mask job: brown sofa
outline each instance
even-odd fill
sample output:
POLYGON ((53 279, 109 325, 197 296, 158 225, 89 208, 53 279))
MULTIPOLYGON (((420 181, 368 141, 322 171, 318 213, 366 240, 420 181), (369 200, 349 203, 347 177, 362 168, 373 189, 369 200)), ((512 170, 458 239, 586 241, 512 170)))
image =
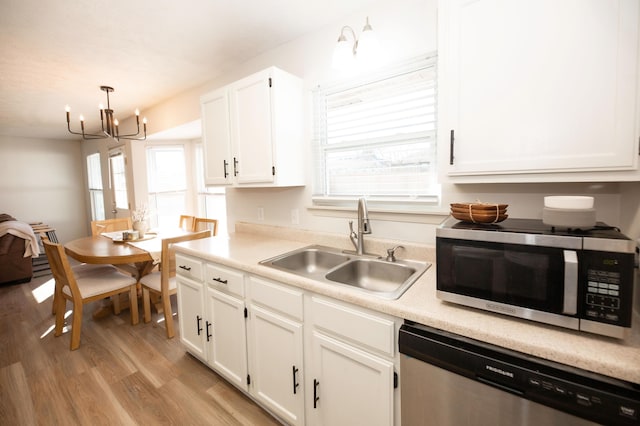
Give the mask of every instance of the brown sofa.
POLYGON ((34 233, 29 225, 18 221, 9 214, 3 213, 0 216, 0 284, 14 284, 27 282, 31 280, 33 275, 32 256, 38 256, 39 251, 38 242, 34 233))
POLYGON ((32 267, 32 256, 24 257, 25 249, 25 240, 11 234, 6 234, 0 238, 0 284, 14 284, 28 282, 32 279, 33 274, 32 267))

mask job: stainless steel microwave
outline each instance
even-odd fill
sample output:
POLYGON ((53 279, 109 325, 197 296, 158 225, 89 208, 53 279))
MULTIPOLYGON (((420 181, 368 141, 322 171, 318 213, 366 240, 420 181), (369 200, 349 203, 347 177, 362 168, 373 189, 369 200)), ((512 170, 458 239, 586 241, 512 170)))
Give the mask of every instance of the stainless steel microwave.
POLYGON ((630 330, 634 303, 633 291, 638 278, 634 264, 636 244, 615 228, 600 223, 588 230, 558 230, 533 219, 508 219, 498 224, 473 224, 449 218, 436 231, 437 295, 441 300, 563 327, 619 338, 626 338, 630 330))

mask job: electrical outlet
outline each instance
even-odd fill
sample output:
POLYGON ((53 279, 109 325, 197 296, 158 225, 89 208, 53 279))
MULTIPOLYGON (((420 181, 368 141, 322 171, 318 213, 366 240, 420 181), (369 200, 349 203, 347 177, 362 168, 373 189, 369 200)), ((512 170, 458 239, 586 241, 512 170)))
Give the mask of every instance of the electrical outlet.
POLYGON ((260 221, 264 221, 264 208, 262 207, 258 207, 257 212, 258 220, 260 221))
POLYGON ((299 210, 297 209, 292 209, 291 212, 291 223, 294 225, 298 225, 299 223, 299 210))

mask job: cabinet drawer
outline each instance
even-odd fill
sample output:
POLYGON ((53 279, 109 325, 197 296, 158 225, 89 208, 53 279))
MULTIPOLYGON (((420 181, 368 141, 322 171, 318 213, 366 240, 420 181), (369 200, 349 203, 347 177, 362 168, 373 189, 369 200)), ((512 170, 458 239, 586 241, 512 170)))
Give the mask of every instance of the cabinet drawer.
POLYGON ((303 292, 275 283, 255 277, 249 277, 249 295, 251 300, 257 303, 301 321, 303 320, 303 292))
POLYGON ((205 280, 208 285, 212 285, 222 291, 242 297, 244 297, 244 288, 243 275, 241 272, 214 264, 206 264, 206 275, 205 280))
POLYGON ((313 323, 316 328, 324 330, 332 334, 375 350, 391 357, 395 357, 395 324, 393 320, 381 317, 351 306, 347 306, 313 296, 311 305, 313 323))
POLYGON ((180 254, 176 254, 176 273, 186 277, 190 278, 199 282, 202 282, 203 278, 203 272, 202 262, 198 259, 187 256, 180 254))

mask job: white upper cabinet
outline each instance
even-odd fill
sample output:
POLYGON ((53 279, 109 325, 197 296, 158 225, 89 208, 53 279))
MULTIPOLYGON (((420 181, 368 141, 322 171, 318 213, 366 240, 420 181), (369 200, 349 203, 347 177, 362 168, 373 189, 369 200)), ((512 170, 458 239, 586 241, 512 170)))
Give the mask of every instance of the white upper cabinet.
POLYGON ((205 153, 205 184, 210 185, 233 185, 245 187, 278 186, 299 186, 304 185, 303 99, 303 87, 300 79, 277 68, 271 67, 200 97, 205 153))
POLYGON ((231 183, 230 172, 233 173, 233 165, 228 162, 232 159, 230 130, 229 109, 228 90, 226 87, 210 93, 201 97, 202 130, 205 150, 205 183, 208 185, 223 185, 231 183))
POLYGON ((640 175, 637 171, 639 150, 638 31, 640 16, 638 0, 580 0, 568 1, 542 0, 456 0, 439 2, 439 92, 440 105, 439 128, 440 166, 444 178, 454 182, 498 182, 592 180, 638 180, 640 175))

